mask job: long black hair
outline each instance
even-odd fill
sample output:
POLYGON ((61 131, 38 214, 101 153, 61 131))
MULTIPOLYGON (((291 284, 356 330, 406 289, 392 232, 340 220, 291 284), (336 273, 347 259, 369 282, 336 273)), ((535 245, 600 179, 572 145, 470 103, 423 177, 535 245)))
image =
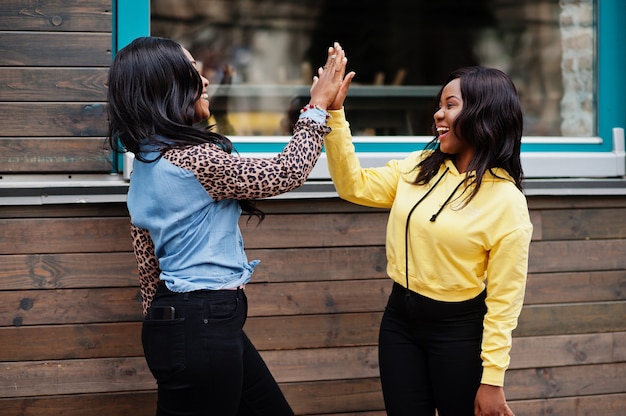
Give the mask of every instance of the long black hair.
MULTIPOLYGON (((475 149, 475 153, 467 168, 467 172, 475 172, 473 179, 475 186, 466 201, 471 200, 479 190, 484 174, 490 169, 501 168, 508 172, 518 189, 522 189, 523 172, 520 157, 523 126, 523 116, 516 87, 508 75, 497 69, 475 66, 458 69, 450 74, 443 86, 455 79, 459 79, 463 107, 453 124, 452 128, 459 137, 475 149)), ((451 156, 440 151, 436 138, 426 146, 433 152, 418 164, 419 171, 414 183, 421 184, 427 183, 438 173, 441 164, 451 156)), ((437 94, 437 102, 439 104, 444 87, 437 94)), ((433 132, 436 136, 436 127, 433 123, 433 132)))
MULTIPOLYGON (((142 146, 149 145, 157 147, 161 154, 172 148, 179 148, 206 143, 216 144, 227 153, 231 153, 233 149, 232 143, 228 138, 213 131, 208 126, 201 128, 194 126, 195 104, 200 98, 203 90, 202 80, 198 72, 185 54, 181 45, 169 39, 154 37, 141 37, 136 39, 117 53, 110 68, 108 80, 108 108, 109 122, 108 141, 112 149, 120 152, 131 151, 138 160, 147 163, 156 161, 145 159, 141 151, 142 146)), ((244 212, 263 218, 263 214, 251 200, 240 200, 239 204, 244 212)))

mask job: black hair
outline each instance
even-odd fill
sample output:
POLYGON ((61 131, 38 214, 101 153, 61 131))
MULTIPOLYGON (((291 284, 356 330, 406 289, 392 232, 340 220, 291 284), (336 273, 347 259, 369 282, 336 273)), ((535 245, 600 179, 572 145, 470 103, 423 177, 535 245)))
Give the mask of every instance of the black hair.
MULTIPOLYGON (((501 168, 509 173, 518 189, 522 189, 523 172, 520 157, 523 126, 523 116, 516 87, 508 75, 497 69, 475 66, 458 69, 452 72, 447 79, 444 86, 455 79, 460 79, 460 90, 464 106, 451 127, 459 137, 475 149, 475 153, 467 168, 467 172, 476 171, 473 179, 475 186, 465 202, 471 200, 479 190, 484 174, 490 169, 501 168)), ((441 164, 451 156, 440 151, 436 137, 425 147, 433 151, 416 166, 419 170, 415 183, 426 184, 438 173, 441 164)), ((437 94, 437 102, 439 104, 444 87, 437 94)), ((433 133, 437 136, 436 127, 433 123, 433 133)))
MULTIPOLYGON (((110 68, 108 80, 108 110, 109 122, 108 141, 112 149, 121 152, 130 151, 140 162, 151 163, 158 159, 148 160, 142 155, 141 146, 152 145, 159 149, 161 154, 172 148, 179 148, 206 143, 216 144, 227 153, 231 153, 233 149, 232 142, 226 137, 211 130, 211 126, 198 127, 194 122, 195 111, 194 106, 201 96, 203 88, 202 80, 198 72, 188 58, 180 44, 169 39, 156 37, 141 37, 136 39, 117 53, 110 68)), ((257 216, 261 221, 264 215, 251 200, 240 200, 239 204, 244 212, 257 216)))

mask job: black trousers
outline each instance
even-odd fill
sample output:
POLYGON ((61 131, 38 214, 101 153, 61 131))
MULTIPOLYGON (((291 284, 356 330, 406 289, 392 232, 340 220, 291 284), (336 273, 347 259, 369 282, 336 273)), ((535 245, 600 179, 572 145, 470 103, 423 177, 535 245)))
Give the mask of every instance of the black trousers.
POLYGON ((382 388, 388 416, 433 416, 436 408, 439 416, 473 416, 473 405, 482 374, 482 362, 480 356, 484 314, 486 313, 485 292, 472 300, 460 302, 439 302, 407 290, 395 282, 382 319, 379 336, 379 360, 382 388))
POLYGON ((146 361, 158 384, 157 416, 253 416, 292 416, 293 412, 261 357, 244 332, 243 327, 247 314, 247 299, 243 290, 198 291, 186 293, 171 292, 162 283, 158 289, 150 309, 172 305, 175 309, 174 319, 150 319, 150 310, 142 328, 142 340, 146 361))

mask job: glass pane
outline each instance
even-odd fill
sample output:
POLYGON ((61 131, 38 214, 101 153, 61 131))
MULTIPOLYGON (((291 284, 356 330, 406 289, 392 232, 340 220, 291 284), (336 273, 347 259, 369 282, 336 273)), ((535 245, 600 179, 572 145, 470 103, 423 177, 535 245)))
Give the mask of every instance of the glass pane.
POLYGON ((594 0, 419 0, 355 1, 345 0, 319 1, 284 0, 151 0, 151 35, 168 37, 180 42, 202 63, 203 73, 211 82, 213 122, 226 135, 288 135, 299 108, 306 103, 310 81, 317 67, 324 62, 326 49, 335 40, 340 41, 347 51, 350 69, 358 73, 345 105, 355 135, 430 135, 435 94, 450 71, 461 66, 478 65, 497 67, 511 75, 519 90, 525 114, 525 136, 591 136, 596 134, 594 61, 595 55, 594 0))

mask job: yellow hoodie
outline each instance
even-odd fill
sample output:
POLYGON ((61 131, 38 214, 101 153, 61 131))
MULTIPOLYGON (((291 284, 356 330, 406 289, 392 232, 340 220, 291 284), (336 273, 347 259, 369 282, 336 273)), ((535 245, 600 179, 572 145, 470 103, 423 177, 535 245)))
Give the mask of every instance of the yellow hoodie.
POLYGON ((452 161, 448 159, 428 185, 415 185, 414 181, 417 174, 416 167, 424 153, 416 151, 403 160, 393 160, 379 168, 362 168, 354 150, 350 129, 343 110, 330 111, 328 125, 333 130, 325 139, 325 146, 331 178, 340 197, 353 203, 371 207, 390 208, 386 237, 387 273, 396 282, 406 287, 407 264, 410 290, 439 301, 455 302, 473 299, 487 287, 487 293, 481 357, 483 362, 482 384, 503 386, 505 372, 509 364, 513 330, 516 326, 522 306, 527 275, 528 253, 532 229, 525 197, 516 187, 509 174, 501 169, 493 169, 485 174, 480 190, 468 204, 463 204, 470 190, 464 185, 465 173, 459 173, 452 161), (407 241, 407 220, 410 216, 407 241))

